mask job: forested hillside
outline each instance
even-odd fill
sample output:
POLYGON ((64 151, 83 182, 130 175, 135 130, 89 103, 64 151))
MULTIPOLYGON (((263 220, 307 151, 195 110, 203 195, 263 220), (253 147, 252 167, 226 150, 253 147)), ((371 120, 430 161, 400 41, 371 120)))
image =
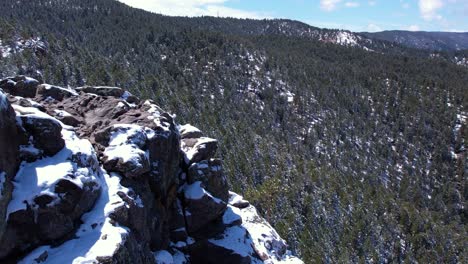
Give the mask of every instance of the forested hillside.
POLYGON ((367 37, 390 41, 404 45, 409 47, 439 51, 449 51, 464 50, 468 49, 468 32, 427 32, 419 31, 415 32, 409 31, 382 31, 384 32, 366 33, 362 33, 367 37))
POLYGON ((123 87, 142 97, 153 99, 155 103, 175 114, 180 123, 193 122, 211 137, 219 139, 220 151, 231 186, 252 202, 305 262, 426 262, 462 263, 468 259, 466 248, 467 223, 466 134, 468 69, 446 60, 450 55, 431 56, 429 51, 409 49, 383 41, 361 38, 366 45, 353 45, 322 38, 326 34, 336 36, 340 31, 315 29, 296 22, 201 18, 194 19, 162 16, 130 8, 113 0, 5 0, 0 3, 0 78, 17 74, 24 74, 61 86, 108 85, 123 87), (278 25, 288 25, 278 32, 278 25))

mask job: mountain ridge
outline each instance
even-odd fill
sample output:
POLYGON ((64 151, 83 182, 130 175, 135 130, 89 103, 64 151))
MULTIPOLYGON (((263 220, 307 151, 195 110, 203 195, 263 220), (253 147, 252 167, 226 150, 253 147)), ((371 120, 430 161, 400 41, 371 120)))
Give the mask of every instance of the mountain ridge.
POLYGON ((388 30, 390 31, 375 32, 371 33, 367 32, 362 32, 363 35, 374 38, 393 42, 410 47, 421 49, 424 49, 436 51, 455 51, 468 49, 468 32, 436 32, 414 31, 388 30))
POLYGON ((65 87, 106 85, 125 88, 141 98, 149 99, 175 114, 182 123, 197 123, 200 128, 219 140, 219 155, 223 158, 226 175, 234 191, 245 196, 288 242, 292 250, 308 263, 320 262, 399 261, 429 262, 435 259, 444 262, 464 259, 463 240, 466 218, 466 195, 463 189, 466 135, 466 96, 467 68, 452 64, 451 54, 412 49, 395 44, 381 48, 386 52, 370 52, 360 48, 277 34, 259 35, 229 33, 229 28, 213 31, 206 28, 233 21, 248 26, 240 20, 168 18, 139 11, 109 1, 73 0, 76 8, 65 5, 50 6, 54 1, 27 1, 20 5, 3 1, 0 34, 3 45, 12 49, 0 64, 0 74, 5 77, 23 74, 65 87), (200 20, 205 24, 202 28, 193 30, 200 20), (18 45, 18 40, 39 45, 18 45))

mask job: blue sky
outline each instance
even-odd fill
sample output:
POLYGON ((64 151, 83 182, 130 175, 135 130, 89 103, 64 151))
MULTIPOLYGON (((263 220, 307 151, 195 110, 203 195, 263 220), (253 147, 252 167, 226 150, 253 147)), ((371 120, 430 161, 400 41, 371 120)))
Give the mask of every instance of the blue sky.
POLYGON ((228 17, 253 18, 287 18, 301 21, 317 27, 348 29, 354 31, 375 31, 399 29, 404 30, 449 31, 461 31, 468 32, 468 0, 118 0, 129 5, 157 13, 175 16, 199 16, 206 15, 228 17))

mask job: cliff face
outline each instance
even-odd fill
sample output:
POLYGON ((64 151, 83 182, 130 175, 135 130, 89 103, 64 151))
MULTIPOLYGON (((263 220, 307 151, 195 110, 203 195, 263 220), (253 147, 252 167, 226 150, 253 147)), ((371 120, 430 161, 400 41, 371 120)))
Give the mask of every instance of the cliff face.
POLYGON ((198 129, 190 125, 179 126, 172 117, 150 101, 141 101, 127 92, 115 87, 83 87, 71 89, 40 83, 36 80, 21 76, 0 81, 0 203, 0 262, 5 263, 172 263, 260 263, 301 262, 288 251, 285 243, 268 223, 258 215, 255 208, 237 194, 230 192, 222 166, 222 161, 216 158, 217 141, 207 137, 198 129))

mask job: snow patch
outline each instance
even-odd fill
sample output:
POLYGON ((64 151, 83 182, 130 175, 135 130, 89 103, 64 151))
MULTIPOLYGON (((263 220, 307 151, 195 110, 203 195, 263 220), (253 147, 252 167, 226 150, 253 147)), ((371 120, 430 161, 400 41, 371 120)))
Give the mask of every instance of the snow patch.
POLYGON ((72 116, 71 114, 63 110, 59 110, 55 109, 54 111, 57 116, 60 117, 67 117, 72 116))
MULTIPOLYGON (((255 255, 254 250, 251 245, 253 243, 252 239, 248 235, 246 229, 240 226, 233 226, 235 227, 230 227, 225 230, 226 231, 222 234, 223 238, 209 239, 209 242, 215 245, 229 249, 244 257, 255 255)), ((254 263, 262 263, 260 260, 252 259, 254 263)))
MULTIPOLYGON (((248 207, 232 213, 238 213, 242 219, 241 227, 248 231, 251 237, 253 247, 254 247, 257 254, 267 263, 295 263, 299 264, 303 263, 301 260, 294 256, 293 256, 291 252, 287 250, 287 246, 285 242, 266 220, 260 217, 255 207, 250 204, 248 207)), ((234 204, 235 202, 242 201, 243 197, 232 192, 230 192, 230 198, 229 203, 234 204)))
POLYGON ((187 185, 184 189, 184 195, 186 199, 194 200, 198 200, 202 198, 205 195, 206 191, 201 186, 201 181, 197 181, 190 185, 187 185))
POLYGON ((136 125, 114 125, 113 128, 114 130, 111 134, 109 145, 104 151, 104 155, 108 157, 109 160, 116 159, 122 159, 123 162, 130 162, 134 163, 141 164, 146 161, 140 160, 144 158, 148 159, 146 151, 141 150, 145 145, 147 140, 147 136, 144 128, 140 126, 136 125))
POLYGON ((215 139, 210 138, 206 137, 203 137, 198 139, 195 145, 191 148, 187 147, 184 143, 185 142, 181 141, 182 146, 181 147, 184 152, 186 156, 186 160, 187 162, 192 159, 195 154, 199 152, 200 149, 205 147, 203 144, 207 143, 216 142, 218 141, 215 139))
POLYGON ((181 134, 184 133, 201 133, 201 129, 200 131, 197 127, 190 125, 192 124, 187 124, 180 126, 178 129, 181 134))
POLYGON ((162 250, 154 253, 155 260, 156 264, 174 264, 174 260, 172 255, 167 251, 166 250, 162 250))
POLYGON ((54 89, 58 89, 71 94, 74 96, 78 96, 78 94, 75 90, 67 88, 59 87, 60 86, 55 86, 48 84, 43 84, 44 89, 49 90, 53 88, 54 89))
POLYGON ((77 164, 72 161, 72 155, 76 154, 83 159, 94 156, 95 158, 95 153, 91 143, 87 140, 79 139, 72 130, 62 129, 62 136, 65 141, 65 146, 62 150, 52 157, 47 157, 31 163, 22 162, 18 172, 13 181, 14 187, 12 198, 8 206, 7 212, 7 216, 12 213, 27 208, 26 204, 32 204, 35 197, 46 194, 57 200, 60 199, 54 191, 55 185, 60 179, 66 179, 81 188, 83 187, 84 183, 92 181, 97 181, 93 168, 79 168, 77 164))
POLYGON ((101 168, 99 179, 102 187, 102 192, 94 207, 90 212, 83 215, 82 219, 83 223, 75 234, 76 238, 68 241, 57 247, 43 246, 36 249, 19 262, 21 264, 34 263, 34 259, 38 258, 46 250, 48 254, 47 263, 96 263, 96 257, 112 256, 119 246, 123 244, 129 232, 127 228, 112 225, 109 214, 124 203, 116 193, 120 191, 129 191, 120 184, 120 176, 116 174, 109 175, 101 168))
POLYGON ((230 225, 234 223, 242 220, 241 216, 241 211, 240 209, 230 205, 229 204, 223 216, 223 224, 228 225, 230 225))

